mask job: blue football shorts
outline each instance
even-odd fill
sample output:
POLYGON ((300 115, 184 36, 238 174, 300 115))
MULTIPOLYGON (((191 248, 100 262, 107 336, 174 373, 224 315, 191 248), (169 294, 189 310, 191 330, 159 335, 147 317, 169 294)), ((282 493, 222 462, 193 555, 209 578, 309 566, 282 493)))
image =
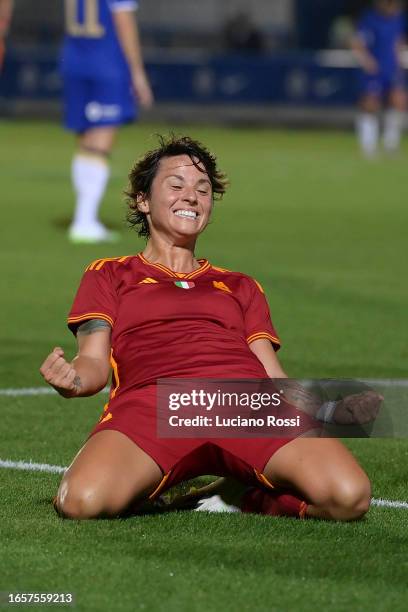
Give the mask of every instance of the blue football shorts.
POLYGON ((69 129, 79 133, 95 127, 121 125, 135 120, 137 115, 137 107, 130 80, 122 77, 105 79, 87 78, 65 75, 63 92, 64 112, 64 125, 69 129))
POLYGON ((363 95, 375 95, 381 97, 388 94, 391 91, 395 89, 405 89, 405 78, 402 70, 398 69, 398 70, 388 72, 384 71, 376 75, 367 74, 366 72, 362 71, 360 73, 360 93, 363 95))

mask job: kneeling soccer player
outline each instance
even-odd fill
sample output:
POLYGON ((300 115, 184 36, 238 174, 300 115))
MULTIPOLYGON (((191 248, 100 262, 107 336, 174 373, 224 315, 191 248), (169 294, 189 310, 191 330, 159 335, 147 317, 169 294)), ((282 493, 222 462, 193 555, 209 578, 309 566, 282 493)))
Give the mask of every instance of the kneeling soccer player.
MULTIPOLYGON (((243 508, 270 512, 259 498, 279 497, 278 488, 284 488, 286 497, 281 500, 275 514, 345 520, 355 519, 365 515, 370 503, 370 481, 351 453, 338 440, 301 437, 294 439, 159 439, 156 432, 156 382, 158 378, 241 378, 258 379, 287 377, 275 355, 280 343, 271 321, 268 305, 260 285, 247 275, 222 269, 194 256, 196 240, 208 225, 216 196, 222 196, 226 188, 226 177, 217 167, 216 159, 204 146, 188 137, 170 137, 140 159, 131 170, 128 192, 129 219, 140 235, 149 238, 144 251, 136 255, 96 260, 85 271, 68 319, 69 327, 77 336, 78 353, 72 362, 66 361, 62 348, 56 347, 45 360, 40 370, 45 380, 63 396, 69 398, 93 395, 105 386, 112 367, 113 372, 110 398, 98 423, 64 475, 56 498, 56 507, 61 516, 78 519, 120 515, 139 500, 154 498, 181 481, 204 474, 231 477, 252 488, 243 508)), ((363 394, 357 401, 378 404, 382 398, 363 394)))

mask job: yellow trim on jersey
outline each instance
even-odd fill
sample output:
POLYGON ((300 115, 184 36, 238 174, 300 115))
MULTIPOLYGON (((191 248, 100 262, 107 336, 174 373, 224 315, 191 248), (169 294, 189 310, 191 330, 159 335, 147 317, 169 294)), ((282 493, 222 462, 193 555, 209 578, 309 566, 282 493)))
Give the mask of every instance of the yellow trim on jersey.
POLYGON ((153 500, 159 493, 162 489, 167 481, 171 473, 171 470, 163 476, 160 482, 156 488, 149 496, 149 500, 153 500))
POLYGON ((133 257, 130 255, 126 256, 124 256, 109 258, 104 258, 95 260, 89 264, 87 268, 86 267, 86 271, 93 270, 100 270, 106 262, 111 261, 116 261, 120 263, 126 261, 129 257, 133 257))
POLYGON ((75 317, 68 317, 68 323, 75 323, 79 322, 83 320, 96 319, 102 319, 108 322, 111 326, 112 328, 114 323, 112 318, 105 314, 104 313, 92 312, 93 313, 88 313, 75 317))
POLYGON ((112 413, 110 411, 106 416, 99 421, 100 424, 112 419, 113 417, 112 413))
POLYGON ((299 518, 301 519, 305 519, 308 507, 308 506, 307 502, 303 501, 302 500, 300 507, 299 514, 299 518))
POLYGON ((166 266, 162 264, 149 262, 143 255, 142 253, 139 253, 138 256, 142 261, 146 265, 152 266, 164 272, 173 278, 180 278, 189 279, 197 276, 205 272, 211 267, 208 261, 204 259, 199 259, 198 261, 200 264, 200 268, 191 272, 186 274, 180 273, 175 272, 166 266))
POLYGON ((254 471, 257 479, 265 486, 270 489, 275 489, 274 485, 269 481, 263 473, 258 472, 258 470, 254 468, 254 471))
POLYGON ((232 271, 221 267, 218 267, 213 265, 211 266, 214 270, 225 273, 230 272, 232 271))
POLYGON ((208 261, 204 260, 198 260, 199 262, 203 262, 203 263, 200 268, 190 273, 186 274, 184 278, 187 279, 195 278, 197 276, 205 272, 211 267, 208 261))
POLYGON ((141 259, 144 264, 152 266, 166 273, 170 276, 175 277, 177 277, 177 274, 162 264, 149 262, 142 254, 143 253, 139 253, 138 256, 141 259))
POLYGON ((137 283, 140 284, 157 284, 158 282, 158 281, 150 277, 147 277, 137 283))
POLYGON ((100 423, 104 417, 105 417, 109 407, 109 402, 104 405, 103 410, 98 422, 100 423))
POLYGON ((279 338, 273 336, 267 332, 258 332, 251 335, 247 338, 247 343, 249 344, 254 341, 260 339, 267 339, 271 341, 272 343, 280 345, 281 343, 279 339, 279 338))
POLYGON ((258 288, 261 292, 263 295, 264 293, 264 292, 263 288, 259 282, 255 279, 253 279, 258 288))
POLYGON ((113 372, 113 376, 116 384, 114 388, 111 392, 110 399, 111 401, 115 396, 117 391, 120 385, 120 383, 118 371, 118 366, 113 356, 113 349, 111 349, 111 352, 110 361, 113 372))

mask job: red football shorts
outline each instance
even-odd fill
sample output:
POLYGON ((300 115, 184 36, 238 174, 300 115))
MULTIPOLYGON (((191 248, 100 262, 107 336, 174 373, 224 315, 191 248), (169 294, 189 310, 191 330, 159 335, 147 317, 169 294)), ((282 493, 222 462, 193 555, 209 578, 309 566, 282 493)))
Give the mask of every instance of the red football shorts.
POLYGON ((135 390, 113 399, 107 404, 99 422, 89 435, 105 430, 119 431, 127 436, 153 459, 163 471, 164 477, 154 496, 184 480, 204 475, 231 476, 248 485, 261 483, 272 488, 262 473, 271 456, 280 448, 290 441, 290 439, 274 438, 210 438, 158 438, 156 428, 156 388, 154 385, 135 390))

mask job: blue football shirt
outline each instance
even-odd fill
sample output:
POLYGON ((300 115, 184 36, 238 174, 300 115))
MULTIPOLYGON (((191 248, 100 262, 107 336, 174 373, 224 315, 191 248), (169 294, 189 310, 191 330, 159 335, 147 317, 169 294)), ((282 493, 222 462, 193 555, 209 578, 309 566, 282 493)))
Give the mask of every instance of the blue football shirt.
POLYGON ((77 77, 108 78, 117 78, 122 74, 125 78, 128 74, 128 65, 116 33, 113 18, 114 11, 131 11, 137 9, 137 2, 133 0, 65 0, 65 35, 61 58, 61 69, 63 74, 77 77))
POLYGON ((405 17, 403 13, 399 13, 391 16, 387 16, 374 9, 366 11, 359 20, 357 27, 358 34, 363 40, 369 51, 375 58, 379 64, 381 73, 394 72, 398 67, 398 60, 396 50, 396 44, 405 36, 405 17))

